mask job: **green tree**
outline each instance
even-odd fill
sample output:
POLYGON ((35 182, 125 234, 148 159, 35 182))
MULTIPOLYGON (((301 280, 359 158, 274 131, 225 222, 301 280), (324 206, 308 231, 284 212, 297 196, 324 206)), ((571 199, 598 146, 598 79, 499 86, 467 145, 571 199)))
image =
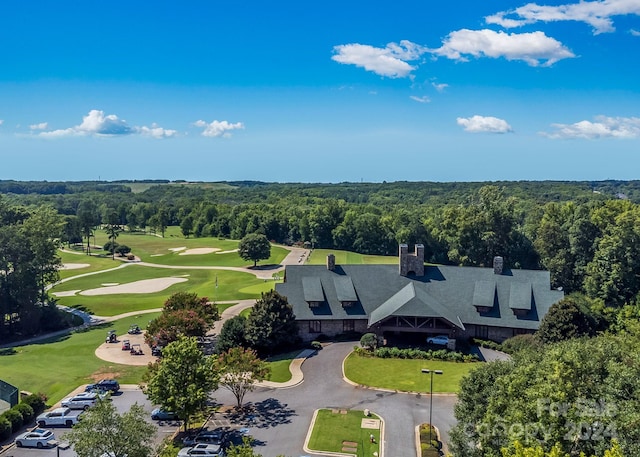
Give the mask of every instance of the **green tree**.
POLYGON ((163 357, 149 367, 145 377, 148 381, 145 390, 150 400, 168 410, 176 412, 179 418, 184 421, 184 430, 187 430, 192 416, 205 408, 210 392, 217 389, 219 375, 214 369, 214 358, 205 356, 198 346, 196 338, 192 337, 183 337, 178 340, 169 344, 162 350, 163 357))
POLYGON ((118 215, 115 211, 111 211, 108 215, 107 223, 104 228, 107 234, 108 238, 110 242, 110 252, 112 255, 112 260, 115 260, 115 250, 117 246, 116 240, 120 234, 122 230, 119 220, 118 215))
POLYGON ((217 359, 216 370, 220 374, 219 385, 231 391, 237 400, 237 408, 241 407, 246 393, 255 389, 256 383, 264 380, 268 377, 270 370, 267 364, 259 358, 256 352, 251 349, 247 349, 240 347, 234 347, 220 354, 217 359))
POLYGON ((246 327, 246 318, 242 315, 237 315, 225 321, 216 341, 216 352, 221 353, 227 351, 232 348, 237 347, 246 347, 248 344, 245 337, 246 327))
POLYGON ((99 457, 105 455, 113 457, 148 457, 153 455, 153 441, 156 431, 155 426, 146 421, 147 415, 143 408, 136 403, 125 413, 119 414, 111 401, 100 401, 92 408, 84 413, 80 422, 69 432, 64 436, 74 448, 79 457, 99 457))
POLYGON ((275 291, 271 291, 263 293, 261 299, 257 300, 247 318, 245 335, 248 343, 255 349, 262 353, 271 353, 277 349, 293 343, 298 340, 298 328, 292 308, 287 299, 275 291))
POLYGON ((568 339, 595 335, 598 330, 604 330, 604 322, 602 317, 596 315, 589 309, 589 305, 584 298, 576 296, 569 296, 552 305, 547 313, 542 320, 536 335, 543 343, 554 343, 568 339))
POLYGON ((253 233, 245 236, 240 242, 238 248, 238 252, 240 257, 245 260, 250 260, 254 261, 254 268, 257 264, 257 261, 268 259, 271 254, 271 246, 269 241, 264 234, 253 233))
POLYGON ((182 233, 185 238, 189 238, 189 237, 193 232, 194 225, 193 218, 191 215, 186 215, 181 221, 180 225, 181 231, 182 233))
POLYGON ((90 256, 91 250, 90 238, 94 235, 95 228, 99 225, 100 221, 97 208, 94 202, 90 200, 84 200, 79 204, 77 212, 78 223, 83 237, 87 239, 86 252, 90 256))

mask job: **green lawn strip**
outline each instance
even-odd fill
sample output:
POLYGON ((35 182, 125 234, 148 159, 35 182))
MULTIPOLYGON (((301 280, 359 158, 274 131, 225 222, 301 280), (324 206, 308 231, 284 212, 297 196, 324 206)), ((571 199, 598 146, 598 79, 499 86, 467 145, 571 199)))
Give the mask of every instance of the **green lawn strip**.
POLYGON ((287 382, 292 378, 292 374, 289 368, 293 359, 302 351, 296 350, 274 356, 266 360, 271 370, 270 376, 268 380, 274 382, 287 382))
POLYGON ((93 382, 92 375, 96 377, 115 377, 121 384, 138 384, 147 366, 132 366, 116 364, 102 360, 95 356, 95 349, 103 342, 108 329, 115 329, 118 334, 125 334, 131 324, 135 323, 144 328, 148 321, 156 317, 159 313, 150 313, 121 319, 107 325, 93 327, 87 330, 33 344, 2 350, 0 357, 2 379, 22 390, 45 393, 48 398, 48 404, 54 404, 80 385, 93 382))
POLYGON ((310 256, 307 263, 317 265, 326 264, 326 258, 328 254, 334 254, 337 265, 343 264, 397 264, 398 260, 398 256, 383 256, 365 255, 348 251, 324 249, 315 249, 310 256))
POLYGON ((434 360, 400 359, 389 359, 362 357, 352 353, 346 359, 344 368, 346 377, 356 384, 364 385, 392 390, 414 392, 429 392, 431 379, 430 375, 422 373, 421 369, 442 370, 443 375, 433 375, 433 393, 458 393, 460 380, 471 370, 479 365, 475 363, 459 363, 434 360))
MULTIPOLYGON (((379 447, 380 439, 380 429, 361 428, 362 420, 366 417, 363 411, 357 410, 338 410, 322 409, 317 411, 316 417, 308 444, 310 450, 322 452, 350 453, 359 456, 372 456, 374 451, 380 453, 379 447), (357 452, 342 451, 344 447, 352 447, 357 449, 357 452), (370 434, 374 435, 375 443, 370 442, 370 434), (354 447, 351 443, 355 443, 354 447)), ((375 414, 371 414, 367 419, 380 419, 375 414)))
POLYGON ((85 290, 103 287, 102 284, 116 283, 123 284, 141 280, 168 277, 185 277, 187 281, 174 284, 159 292, 138 294, 134 293, 99 295, 94 296, 77 294, 72 296, 58 296, 58 302, 63 305, 83 308, 96 315, 109 316, 144 309, 161 308, 169 296, 176 292, 194 292, 203 297, 207 297, 211 300, 222 301, 260 298, 261 292, 271 289, 273 281, 265 282, 248 273, 223 270, 175 269, 162 269, 132 264, 125 268, 73 279, 55 286, 50 293, 78 290, 85 290), (218 287, 215 285, 217 275, 218 287))

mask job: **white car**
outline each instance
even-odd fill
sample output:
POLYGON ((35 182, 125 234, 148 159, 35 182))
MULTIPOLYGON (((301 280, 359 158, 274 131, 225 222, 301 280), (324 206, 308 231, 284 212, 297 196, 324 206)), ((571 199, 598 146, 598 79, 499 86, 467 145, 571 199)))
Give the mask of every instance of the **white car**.
POLYGON ((445 335, 437 335, 439 336, 428 337, 427 339, 427 343, 437 345, 447 346, 449 343, 449 337, 445 335))
POLYGON ((178 453, 178 457, 202 456, 209 457, 224 457, 224 452, 221 446, 216 444, 196 444, 195 446, 191 447, 182 448, 178 453))
POLYGON ((53 447, 57 444, 55 440, 55 435, 49 430, 37 428, 36 429, 21 434, 16 437, 15 442, 17 447, 35 447, 40 448, 53 447))
POLYGON ((93 406, 97 403, 99 397, 97 393, 91 392, 83 392, 71 397, 66 398, 61 401, 61 406, 66 407, 72 409, 83 409, 85 410, 93 406))

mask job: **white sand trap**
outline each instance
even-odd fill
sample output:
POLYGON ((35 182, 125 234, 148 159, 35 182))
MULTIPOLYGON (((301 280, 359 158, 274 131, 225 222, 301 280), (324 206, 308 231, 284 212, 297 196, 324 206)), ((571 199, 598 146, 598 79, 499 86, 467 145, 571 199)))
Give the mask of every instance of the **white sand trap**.
POLYGON ((150 257, 156 257, 163 256, 166 254, 154 254, 150 255, 150 257))
POLYGON ((120 284, 121 283, 103 283, 101 284, 103 287, 107 287, 116 286, 120 284))
POLYGON ((199 255, 212 253, 221 250, 218 248, 193 248, 180 253, 179 255, 199 255))
POLYGON ((72 291, 68 291, 54 292, 52 293, 54 296, 59 297, 73 296, 78 292, 80 292, 80 290, 70 290, 72 291))
POLYGON ((238 249, 232 249, 234 250, 229 250, 216 252, 216 254, 222 254, 233 253, 238 252, 238 249))
POLYGON ((178 247, 176 248, 169 248, 168 250, 175 252, 179 252, 188 249, 185 247, 178 247))
POLYGON ((65 263, 58 268, 61 270, 72 270, 85 268, 90 266, 90 264, 86 263, 65 263))
POLYGON ((81 295, 92 296, 114 294, 132 294, 136 293, 141 294, 159 292, 175 284, 187 281, 189 280, 185 278, 168 277, 164 278, 159 278, 136 281, 131 283, 122 284, 115 286, 85 290, 80 293, 81 295))

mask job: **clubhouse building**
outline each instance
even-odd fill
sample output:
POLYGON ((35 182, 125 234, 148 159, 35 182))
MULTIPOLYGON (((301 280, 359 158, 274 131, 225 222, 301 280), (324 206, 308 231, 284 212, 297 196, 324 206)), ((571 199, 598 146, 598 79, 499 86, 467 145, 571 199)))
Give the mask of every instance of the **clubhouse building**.
POLYGON ((319 335, 334 336, 344 332, 375 333, 382 337, 407 337, 424 341, 428 336, 445 335, 454 340, 472 337, 502 341, 515 335, 534 332, 551 306, 563 298, 563 291, 550 289, 550 272, 535 270, 514 270, 503 268, 503 259, 495 256, 492 268, 424 265, 424 245, 415 245, 415 253, 409 253, 407 244, 399 246, 399 265, 336 265, 334 255, 328 255, 326 265, 287 265, 284 282, 276 285, 277 292, 288 298, 299 325, 300 335, 306 341, 317 339, 319 335))

